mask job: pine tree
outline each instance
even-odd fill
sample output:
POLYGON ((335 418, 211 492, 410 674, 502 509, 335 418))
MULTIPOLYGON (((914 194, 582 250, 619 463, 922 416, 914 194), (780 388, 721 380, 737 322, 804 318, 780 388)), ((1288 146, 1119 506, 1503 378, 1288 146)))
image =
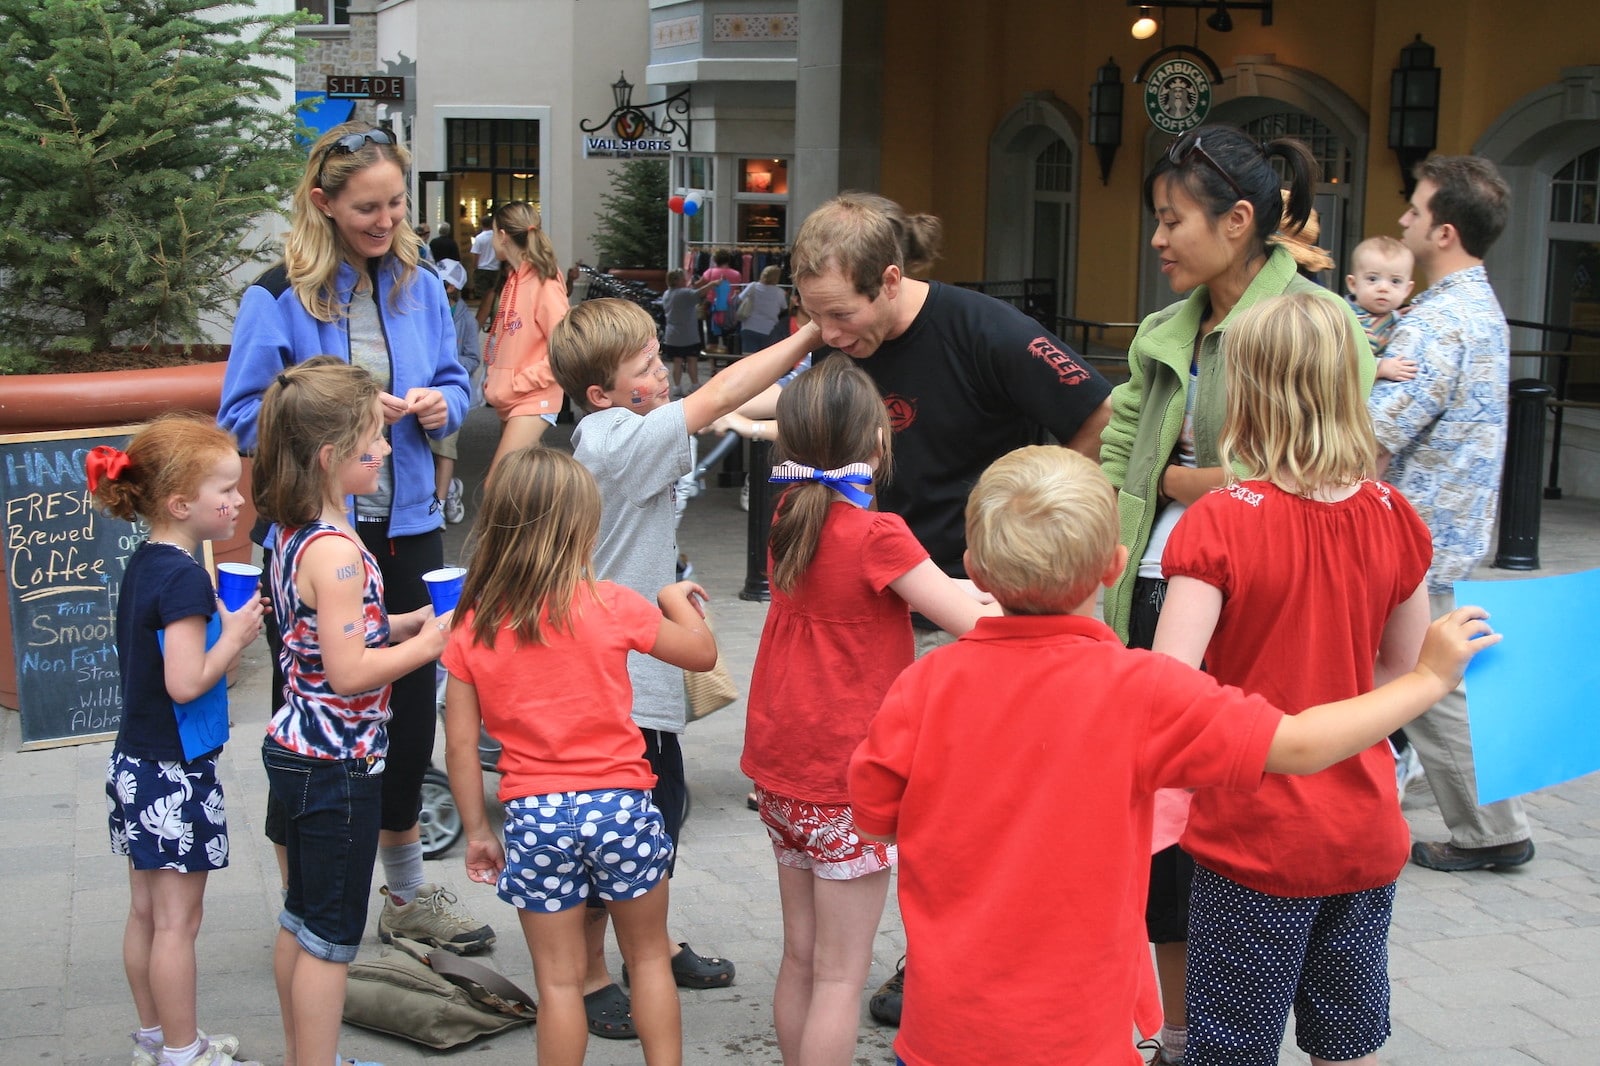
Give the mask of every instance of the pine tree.
POLYGON ((668 229, 667 187, 668 179, 667 161, 658 159, 634 159, 611 171, 612 189, 600 198, 604 209, 596 215, 598 224, 594 239, 602 268, 621 267, 659 268, 666 262, 668 229))
POLYGON ((202 315, 231 310, 238 292, 229 272, 265 254, 249 244, 254 223, 281 209, 305 159, 294 141, 296 118, 278 94, 285 76, 262 63, 295 56, 295 14, 265 15, 217 0, 0 0, 0 359, 39 347, 91 352, 122 343, 199 340, 202 315))

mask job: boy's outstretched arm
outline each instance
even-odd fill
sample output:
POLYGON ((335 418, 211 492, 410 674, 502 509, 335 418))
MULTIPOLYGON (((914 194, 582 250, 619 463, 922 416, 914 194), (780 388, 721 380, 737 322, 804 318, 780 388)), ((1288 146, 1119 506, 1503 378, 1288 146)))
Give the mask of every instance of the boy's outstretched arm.
POLYGON ((1266 768, 1270 772, 1304 774, 1313 773, 1368 748, 1431 707, 1459 684, 1466 665, 1476 653, 1502 640, 1487 624, 1487 613, 1481 607, 1460 607, 1434 621, 1429 627, 1416 667, 1388 684, 1356 698, 1315 706, 1281 720, 1269 749, 1266 768))
POLYGON ((699 389, 688 395, 682 402, 688 433, 697 433, 766 389, 811 351, 822 344, 819 326, 809 323, 790 336, 756 353, 741 358, 713 376, 699 389))

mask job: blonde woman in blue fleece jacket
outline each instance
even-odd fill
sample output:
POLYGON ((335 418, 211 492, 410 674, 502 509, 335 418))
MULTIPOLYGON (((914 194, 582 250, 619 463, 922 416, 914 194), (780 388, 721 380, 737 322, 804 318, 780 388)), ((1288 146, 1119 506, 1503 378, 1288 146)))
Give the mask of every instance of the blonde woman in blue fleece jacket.
MULTIPOLYGON (((1233 127, 1203 126, 1179 137, 1144 180, 1144 202, 1157 221, 1151 242, 1172 291, 1189 296, 1143 320, 1129 352, 1130 379, 1111 393, 1112 417, 1102 436, 1102 468, 1118 491, 1120 541, 1129 548, 1130 564, 1104 599, 1104 620, 1132 647, 1150 648, 1166 589, 1159 562, 1166 539, 1185 507, 1224 481, 1216 450, 1224 409, 1223 344, 1233 315, 1266 297, 1302 290, 1325 295, 1355 321, 1343 299, 1302 276, 1290 251, 1272 240, 1280 229, 1295 234, 1310 218, 1317 164, 1305 144, 1288 138, 1261 144, 1233 127), (1286 202, 1272 158, 1282 159, 1290 176, 1286 202)), ((1166 1020, 1155 1062, 1180 1064, 1186 1037, 1184 965, 1192 861, 1174 843, 1187 811, 1186 796, 1158 795, 1157 830, 1145 920, 1156 954, 1166 1020)), ((1363 393, 1371 390, 1372 368, 1364 365, 1363 393)))
MULTIPOLYGON (((459 428, 467 410, 469 378, 455 356, 456 332, 443 284, 432 264, 420 260, 421 242, 407 222, 409 153, 386 130, 349 122, 325 133, 313 147, 295 193, 284 259, 246 288, 236 319, 218 421, 237 436, 242 450, 254 450, 261 396, 283 369, 319 355, 331 355, 367 369, 379 384, 391 453, 384 464, 376 493, 355 498, 356 530, 380 565, 387 612, 400 614, 428 603, 422 574, 443 565, 443 508, 435 493, 434 465, 427 439, 440 439, 459 428)), ((418 824, 422 777, 431 759, 435 727, 435 672, 431 662, 393 683, 379 851, 387 884, 378 932, 386 940, 396 932, 458 951, 479 950, 493 941, 493 931, 456 909, 450 893, 424 883, 418 824)), ((268 805, 267 835, 281 845, 289 812, 274 795, 268 805)), ((275 668, 274 700, 282 687, 275 668)))

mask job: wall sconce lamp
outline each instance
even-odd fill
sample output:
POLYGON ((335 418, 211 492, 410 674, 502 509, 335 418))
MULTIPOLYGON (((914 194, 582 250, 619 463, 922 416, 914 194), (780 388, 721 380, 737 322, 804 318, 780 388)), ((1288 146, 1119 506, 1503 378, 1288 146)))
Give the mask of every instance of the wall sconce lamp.
POLYGON ((1388 145, 1396 154, 1402 172, 1403 194, 1408 200, 1415 188, 1414 168, 1436 147, 1441 70, 1434 65, 1435 50, 1417 34, 1413 42, 1402 49, 1399 66, 1392 71, 1388 145))
POLYGON ((1273 0, 1126 0, 1127 6, 1139 8, 1139 17, 1130 28, 1134 39, 1144 40, 1154 36, 1159 27, 1153 8, 1212 12, 1205 20, 1205 25, 1217 33, 1228 33, 1233 29, 1232 12, 1242 10, 1260 11, 1263 28, 1273 24, 1273 0))
POLYGON ((1103 185, 1108 184, 1109 175, 1121 138, 1124 94, 1120 69, 1113 58, 1108 58, 1108 62, 1097 70, 1096 80, 1090 88, 1089 142, 1095 149, 1099 162, 1103 185))

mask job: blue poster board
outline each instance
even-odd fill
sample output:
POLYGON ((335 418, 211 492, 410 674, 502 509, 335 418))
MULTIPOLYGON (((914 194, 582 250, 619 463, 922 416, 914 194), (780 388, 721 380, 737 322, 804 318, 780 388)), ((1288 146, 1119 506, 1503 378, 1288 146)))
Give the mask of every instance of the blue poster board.
POLYGON ((1482 606, 1489 611, 1492 628, 1505 636, 1502 642, 1477 654, 1465 674, 1479 803, 1484 804, 1534 791, 1600 770, 1600 658, 1591 617, 1600 601, 1600 569, 1575 574, 1525 580, 1457 582, 1455 590, 1457 604, 1482 606))

